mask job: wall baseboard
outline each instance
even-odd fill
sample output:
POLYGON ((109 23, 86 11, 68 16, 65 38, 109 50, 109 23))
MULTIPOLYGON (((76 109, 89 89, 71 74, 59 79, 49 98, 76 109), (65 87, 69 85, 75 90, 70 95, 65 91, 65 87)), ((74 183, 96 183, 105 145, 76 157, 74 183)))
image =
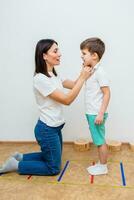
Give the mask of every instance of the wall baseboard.
MULTIPOLYGON (((37 142, 35 141, 0 141, 0 144, 37 144, 37 142)), ((72 145, 73 143, 73 141, 66 141, 62 142, 65 144, 69 144, 72 145)))
MULTIPOLYGON (((6 141, 0 141, 0 144, 37 144, 37 142, 35 141, 8 141, 4 140, 6 141)), ((74 141, 65 141, 62 143, 69 145, 73 145, 74 143, 74 141)), ((128 142, 122 142, 123 145, 127 145, 130 143, 128 142)), ((92 142, 91 141, 91 143, 92 143, 92 142)))

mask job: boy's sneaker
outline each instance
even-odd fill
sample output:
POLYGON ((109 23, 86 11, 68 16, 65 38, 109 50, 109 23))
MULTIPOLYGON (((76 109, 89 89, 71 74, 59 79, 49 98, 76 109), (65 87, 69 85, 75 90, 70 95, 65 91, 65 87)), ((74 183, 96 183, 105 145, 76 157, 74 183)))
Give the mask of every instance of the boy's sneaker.
POLYGON ((97 164, 93 166, 88 167, 87 170, 91 175, 103 175, 108 173, 108 171, 107 164, 98 164, 100 163, 97 164))

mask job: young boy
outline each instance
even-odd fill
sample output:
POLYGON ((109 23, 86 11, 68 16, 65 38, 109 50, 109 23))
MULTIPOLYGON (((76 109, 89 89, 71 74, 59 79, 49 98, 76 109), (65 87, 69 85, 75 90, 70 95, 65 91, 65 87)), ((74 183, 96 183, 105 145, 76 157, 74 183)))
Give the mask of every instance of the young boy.
POLYGON ((103 41, 98 38, 90 38, 88 39, 87 39, 81 43, 80 47, 82 54, 83 65, 88 66, 92 69, 93 73, 89 79, 87 79, 85 86, 85 98, 86 116, 91 134, 93 142, 98 148, 98 150, 99 162, 93 166, 89 166, 87 169, 90 174, 93 175, 98 175, 107 174, 108 172, 107 163, 107 159, 108 153, 107 146, 105 140, 105 122, 109 113, 106 112, 110 97, 109 81, 100 63, 100 61, 102 57, 105 50, 105 45, 103 41))

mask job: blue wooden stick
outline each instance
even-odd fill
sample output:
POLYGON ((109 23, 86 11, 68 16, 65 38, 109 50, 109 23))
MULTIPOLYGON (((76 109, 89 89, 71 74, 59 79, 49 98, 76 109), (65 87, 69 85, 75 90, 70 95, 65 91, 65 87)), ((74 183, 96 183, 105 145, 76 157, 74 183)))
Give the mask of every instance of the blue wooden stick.
POLYGON ((120 163, 120 167, 122 179, 123 186, 126 186, 126 181, 123 167, 123 163, 121 161, 120 163))
POLYGON ((57 180, 59 182, 61 179, 69 163, 69 161, 67 161, 60 175, 57 180))

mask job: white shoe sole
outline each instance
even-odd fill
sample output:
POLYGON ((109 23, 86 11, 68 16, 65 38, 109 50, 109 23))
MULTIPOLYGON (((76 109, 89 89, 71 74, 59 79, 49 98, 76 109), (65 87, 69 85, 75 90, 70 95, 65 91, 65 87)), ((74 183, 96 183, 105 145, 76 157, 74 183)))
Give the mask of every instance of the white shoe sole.
POLYGON ((89 174, 94 175, 103 175, 108 174, 108 169, 103 170, 99 170, 95 172, 94 167, 95 166, 90 166, 92 167, 88 167, 87 170, 89 174))

